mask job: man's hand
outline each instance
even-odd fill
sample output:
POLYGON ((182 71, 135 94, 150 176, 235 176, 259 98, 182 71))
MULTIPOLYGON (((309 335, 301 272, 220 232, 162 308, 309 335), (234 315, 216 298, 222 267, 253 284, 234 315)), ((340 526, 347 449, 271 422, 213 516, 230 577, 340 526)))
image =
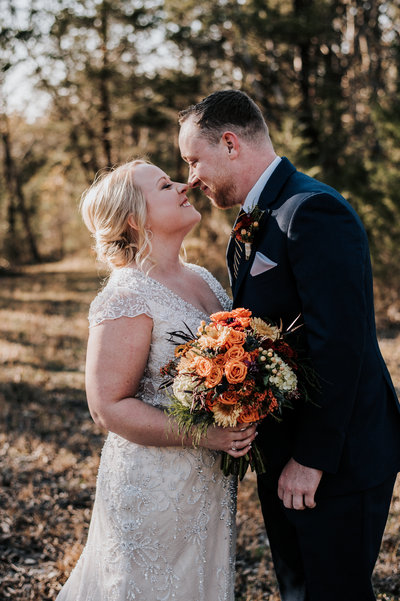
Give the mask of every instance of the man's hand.
POLYGON ((284 468, 279 479, 278 486, 278 495, 286 508, 291 509, 302 510, 306 508, 314 508, 316 505, 314 497, 322 476, 323 472, 317 469, 307 467, 300 464, 295 459, 291 458, 284 468))

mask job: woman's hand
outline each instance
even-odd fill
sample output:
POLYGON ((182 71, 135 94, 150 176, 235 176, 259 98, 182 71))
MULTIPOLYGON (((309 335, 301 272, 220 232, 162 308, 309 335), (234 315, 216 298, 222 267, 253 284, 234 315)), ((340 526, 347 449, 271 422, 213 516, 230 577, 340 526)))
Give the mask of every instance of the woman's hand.
POLYGON ((233 457, 238 458, 245 455, 251 449, 251 445, 257 434, 256 430, 257 424, 250 424, 229 428, 224 428, 217 426, 209 427, 206 434, 200 441, 200 445, 209 449, 224 451, 233 457))

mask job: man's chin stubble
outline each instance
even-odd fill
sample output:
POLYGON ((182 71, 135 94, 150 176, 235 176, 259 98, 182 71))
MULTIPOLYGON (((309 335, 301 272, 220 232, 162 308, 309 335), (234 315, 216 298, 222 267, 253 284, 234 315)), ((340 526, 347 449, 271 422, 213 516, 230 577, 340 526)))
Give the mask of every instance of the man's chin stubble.
POLYGON ((226 210, 235 206, 241 203, 241 201, 237 199, 232 188, 228 193, 223 195, 219 194, 214 198, 209 198, 213 205, 220 209, 226 210))

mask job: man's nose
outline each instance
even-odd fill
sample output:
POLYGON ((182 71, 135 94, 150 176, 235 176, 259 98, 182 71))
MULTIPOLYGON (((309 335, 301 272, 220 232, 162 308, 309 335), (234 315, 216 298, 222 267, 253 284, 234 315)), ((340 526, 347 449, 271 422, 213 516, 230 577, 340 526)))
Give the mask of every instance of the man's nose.
POLYGON ((200 181, 193 171, 190 169, 189 168, 188 184, 190 188, 194 188, 199 186, 200 185, 200 181))

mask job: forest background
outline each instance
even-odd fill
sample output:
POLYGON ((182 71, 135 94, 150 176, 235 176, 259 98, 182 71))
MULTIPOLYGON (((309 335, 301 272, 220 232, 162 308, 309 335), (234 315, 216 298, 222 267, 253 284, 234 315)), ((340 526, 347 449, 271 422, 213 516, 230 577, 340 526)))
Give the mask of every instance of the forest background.
MULTIPOLYGON (((59 0, 0 0, 0 254, 3 267, 20 263, 56 260, 89 245, 77 211, 78 198, 100 169, 144 154, 178 180, 185 180, 188 172, 180 157, 177 141, 177 112, 216 89, 239 88, 253 96, 265 114, 277 152, 290 158, 297 167, 335 187, 349 199, 364 220, 371 244, 378 295, 391 316, 398 315, 400 232, 400 6, 397 0, 209 0, 59 0)), ((213 209, 206 198, 197 195, 196 204, 203 214, 203 222, 190 238, 196 252, 225 282, 224 251, 234 214, 213 209)))
MULTIPOLYGON (((363 219, 370 241, 375 278, 375 293, 381 347, 399 392, 400 380, 400 5, 399 0, 69 0, 0 0, 0 363, 0 599, 52 601, 83 548, 92 506, 98 458, 105 435, 92 423, 85 404, 84 371, 87 308, 104 275, 89 252, 90 240, 78 213, 79 198, 99 170, 139 156, 146 156, 179 181, 186 181, 187 169, 179 154, 177 112, 217 89, 241 88, 256 100, 266 117, 277 153, 288 157, 299 169, 335 187, 351 202, 363 219)), ((250 476, 240 487, 238 506, 238 573, 236 592, 238 601, 279 600, 255 491, 255 481, 250 476)), ((185 243, 190 260, 206 265, 226 286, 225 249, 236 210, 219 211, 195 190, 190 195, 204 217, 185 243)), ((399 601, 400 504, 398 484, 374 582, 381 600, 399 601)))

